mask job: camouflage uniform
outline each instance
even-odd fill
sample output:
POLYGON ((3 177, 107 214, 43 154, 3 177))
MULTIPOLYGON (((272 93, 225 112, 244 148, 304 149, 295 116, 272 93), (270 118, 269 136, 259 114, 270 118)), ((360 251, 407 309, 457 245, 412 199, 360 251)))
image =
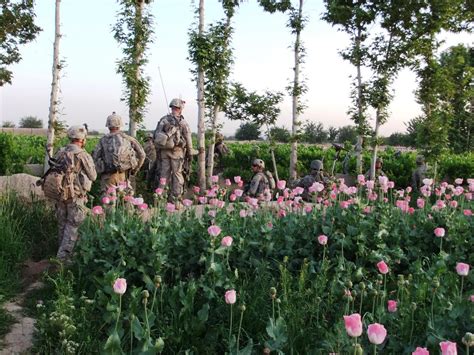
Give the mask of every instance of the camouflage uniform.
MULTIPOLYGON (((97 175, 92 157, 84 150, 76 144, 70 143, 62 149, 76 154, 74 155, 80 162, 76 180, 74 182, 74 192, 75 196, 73 199, 56 203, 56 213, 58 221, 58 233, 59 249, 57 253, 58 259, 65 261, 69 260, 74 248, 74 246, 78 238, 78 228, 85 218, 87 214, 85 204, 87 201, 86 193, 90 190, 92 183, 96 179, 97 175)), ((85 139, 86 135, 85 128, 74 126, 68 129, 68 137, 71 139, 85 139)))
POLYGON ((247 196, 259 198, 265 198, 264 194, 267 193, 271 196, 273 192, 271 189, 269 178, 264 171, 265 165, 262 159, 255 159, 252 164, 252 168, 254 169, 254 174, 249 184, 246 185, 244 189, 244 194, 247 196))
POLYGON ((145 152, 146 157, 144 165, 144 169, 146 173, 146 181, 147 179, 149 185, 151 186, 153 182, 154 178, 154 173, 156 157, 156 148, 153 139, 153 134, 149 133, 144 144, 143 148, 145 152))
POLYGON ((417 167, 412 174, 412 182, 411 184, 413 191, 417 192, 422 185, 423 185, 423 181, 426 177, 427 169, 424 158, 422 155, 420 155, 416 157, 416 161, 417 167))
POLYGON ((219 173, 223 171, 222 161, 222 157, 223 157, 229 153, 229 149, 225 144, 223 140, 224 138, 222 134, 218 133, 216 136, 216 143, 214 149, 214 165, 215 173, 219 173))
POLYGON ((191 131, 188 124, 180 113, 184 106, 184 101, 177 99, 173 99, 170 104, 171 109, 179 109, 179 115, 175 116, 171 114, 162 117, 158 123, 154 135, 154 141, 157 148, 157 168, 155 180, 155 186, 160 178, 165 178, 170 187, 169 200, 176 201, 180 199, 184 192, 184 185, 185 181, 183 171, 185 160, 190 161, 192 153, 192 146, 191 131))
MULTIPOLYGON (((375 168, 376 168, 375 173, 375 181, 377 181, 378 177, 381 176, 386 176, 386 175, 382 169, 383 161, 381 158, 377 158, 375 168)), ((371 169, 369 169, 364 175, 366 180, 369 180, 371 175, 371 169)))
POLYGON ((112 131, 100 139, 92 154, 96 167, 98 173, 101 177, 101 190, 103 193, 110 187, 116 186, 120 183, 126 182, 130 190, 129 192, 133 193, 131 186, 130 178, 139 171, 145 160, 145 152, 137 140, 121 131, 122 123, 122 118, 114 113, 107 117, 106 126, 112 131), (110 160, 108 155, 113 153, 114 148, 106 145, 110 137, 115 135, 120 135, 123 140, 129 141, 131 146, 135 153, 136 163, 131 165, 137 165, 133 168, 125 171, 108 171, 105 162, 110 160))
POLYGON ((325 183, 328 181, 328 177, 324 174, 323 169, 323 162, 320 160, 313 160, 310 165, 311 172, 307 175, 300 179, 295 182, 294 187, 300 187, 304 188, 304 192, 301 195, 303 199, 307 201, 311 200, 311 196, 308 190, 315 182, 325 183))

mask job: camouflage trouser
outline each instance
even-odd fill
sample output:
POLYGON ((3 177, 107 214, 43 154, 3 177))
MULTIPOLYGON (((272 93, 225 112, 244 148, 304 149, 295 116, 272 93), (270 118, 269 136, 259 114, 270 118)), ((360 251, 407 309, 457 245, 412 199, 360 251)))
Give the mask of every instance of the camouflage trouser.
POLYGON ((174 159, 164 158, 159 162, 161 163, 160 170, 160 178, 166 178, 167 183, 170 188, 169 196, 169 200, 172 201, 180 199, 183 193, 184 189, 183 164, 184 159, 174 159))
POLYGON ((119 183, 127 182, 127 185, 129 188, 126 193, 133 194, 133 185, 129 179, 128 180, 125 172, 118 172, 116 173, 105 173, 101 175, 101 194, 105 194, 108 188, 111 187, 115 186, 115 187, 119 185, 119 183))
POLYGON ((57 258, 64 261, 70 259, 75 244, 78 238, 78 228, 85 218, 86 214, 85 199, 81 198, 71 202, 66 203, 64 202, 58 202, 56 206, 56 213, 58 221, 58 225, 59 229, 58 234, 59 249, 57 253, 57 258))

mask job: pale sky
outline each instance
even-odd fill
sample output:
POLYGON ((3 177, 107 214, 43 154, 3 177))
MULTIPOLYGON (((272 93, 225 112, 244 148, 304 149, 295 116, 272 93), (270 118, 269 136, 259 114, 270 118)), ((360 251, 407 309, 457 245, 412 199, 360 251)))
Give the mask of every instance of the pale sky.
MULTIPOLYGON (((60 54, 66 63, 61 82, 61 118, 69 125, 87 123, 91 129, 105 130, 105 118, 115 110, 128 122, 128 108, 121 100, 123 88, 121 76, 115 73, 117 60, 123 56, 111 32, 119 7, 115 0, 62 0, 61 5, 61 31, 60 54)), ((159 75, 160 67, 168 101, 175 97, 182 97, 187 103, 184 114, 193 131, 197 131, 196 87, 189 70, 192 64, 187 60, 188 31, 194 20, 194 9, 198 0, 155 0, 152 5, 154 20, 154 43, 150 44, 149 63, 145 72, 151 79, 151 94, 144 123, 147 129, 154 129, 159 118, 167 112, 167 106, 159 75)), ((307 0, 303 6, 309 21, 302 34, 307 53, 302 72, 306 78, 309 90, 303 98, 308 107, 300 119, 322 122, 325 128, 352 124, 346 113, 350 104, 350 77, 356 69, 343 60, 338 53, 349 44, 348 36, 320 19, 324 10, 322 0, 307 0)), ((250 0, 242 3, 234 18, 233 25, 235 30, 232 45, 234 49, 235 61, 231 80, 240 82, 249 90, 262 92, 266 90, 284 91, 293 76, 292 36, 286 25, 288 15, 264 13, 254 0, 250 0)), ((13 84, 0 88, 0 121, 12 121, 18 124, 21 118, 30 115, 41 118, 46 128, 49 108, 54 32, 54 0, 36 0, 37 24, 44 29, 35 41, 21 47, 22 61, 10 67, 13 72, 13 84)), ((416 78, 413 72, 404 69, 394 83, 395 97, 390 108, 390 119, 381 129, 382 135, 406 131, 405 123, 421 112, 415 101, 416 78)), ((206 0, 206 24, 215 21, 223 16, 220 3, 216 0, 206 0)), ((443 48, 460 43, 473 45, 473 36, 466 34, 442 35, 446 42, 443 48)), ((281 106, 283 110, 277 124, 291 129, 291 99, 287 96, 281 106)), ((224 135, 233 134, 240 123, 227 121, 221 114, 224 135)))

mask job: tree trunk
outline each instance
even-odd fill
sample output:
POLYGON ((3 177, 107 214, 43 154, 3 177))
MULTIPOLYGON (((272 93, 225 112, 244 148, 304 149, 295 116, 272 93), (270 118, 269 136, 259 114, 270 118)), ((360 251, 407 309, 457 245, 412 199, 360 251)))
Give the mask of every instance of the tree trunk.
MULTIPOLYGON (((299 86, 299 66, 301 58, 300 51, 300 34, 301 30, 299 28, 296 32, 296 36, 294 48, 294 57, 295 63, 294 72, 294 80, 292 100, 292 138, 290 158, 290 172, 289 170, 290 181, 296 180, 297 176, 297 140, 296 140, 298 128, 298 100, 301 93, 299 86)), ((302 19, 302 12, 303 0, 299 0, 299 18, 302 19)))
MULTIPOLYGON (((205 113, 204 90, 204 72, 202 67, 198 63, 197 101, 198 103, 198 183, 202 191, 206 189, 206 185, 205 146, 205 113)), ((198 29, 199 35, 202 35, 204 31, 204 0, 199 0, 199 22, 198 29)))
POLYGON ((362 165, 362 154, 363 138, 360 125, 361 126, 363 118, 362 90, 361 62, 360 59, 360 44, 361 30, 359 27, 356 40, 356 49, 358 52, 357 67, 357 87, 358 95, 357 100, 358 112, 358 116, 359 134, 357 138, 356 151, 356 168, 357 174, 363 174, 362 165))
POLYGON ((381 121, 380 114, 381 116, 381 110, 379 107, 376 112, 376 118, 374 134, 374 138, 373 153, 371 162, 370 173, 370 180, 374 180, 375 178, 375 168, 377 156, 378 148, 378 141, 377 143, 379 129, 381 121))
POLYGON ((269 142, 270 150, 274 172, 275 178, 278 183, 279 179, 276 162, 274 150, 274 143, 273 139, 271 135, 270 127, 267 124, 267 135, 269 142))
POLYGON ((217 118, 219 110, 219 106, 216 105, 213 111, 211 136, 208 149, 207 164, 207 177, 208 185, 211 186, 211 177, 213 174, 214 160, 214 156, 215 140, 216 136, 217 118))
MULTIPOLYGON (((137 101, 138 103, 137 95, 138 97, 139 88, 135 85, 140 82, 141 76, 141 72, 139 64, 142 59, 144 53, 144 49, 136 38, 137 34, 135 33, 136 56, 133 60, 135 64, 135 76, 136 80, 134 85, 133 83, 130 88, 130 93, 131 103, 129 109, 129 136, 136 137, 137 132, 138 110, 137 101)), ((144 1, 135 1, 135 22, 137 23, 142 21, 142 17, 144 6, 145 5, 144 1)))
POLYGON ((45 173, 49 168, 49 156, 53 156, 55 132, 54 126, 57 119, 58 105, 59 77, 61 66, 59 59, 59 45, 61 36, 60 29, 60 0, 56 0, 55 5, 55 38, 53 48, 52 84, 50 98, 50 103, 48 121, 48 129, 46 147, 46 154, 44 168, 45 173))

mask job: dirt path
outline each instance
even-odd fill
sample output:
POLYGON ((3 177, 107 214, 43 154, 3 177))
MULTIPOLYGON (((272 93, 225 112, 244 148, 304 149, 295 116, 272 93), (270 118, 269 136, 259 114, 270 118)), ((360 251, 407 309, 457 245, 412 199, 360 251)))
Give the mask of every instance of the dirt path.
POLYGON ((14 317, 15 321, 8 333, 1 342, 1 346, 0 355, 15 354, 26 354, 33 344, 33 337, 35 330, 35 319, 24 315, 23 304, 29 292, 42 288, 45 285, 39 280, 43 272, 49 265, 49 261, 43 260, 38 262, 27 261, 24 265, 24 269, 22 275, 22 282, 25 287, 23 292, 14 297, 13 299, 3 305, 3 307, 8 313, 14 317))

